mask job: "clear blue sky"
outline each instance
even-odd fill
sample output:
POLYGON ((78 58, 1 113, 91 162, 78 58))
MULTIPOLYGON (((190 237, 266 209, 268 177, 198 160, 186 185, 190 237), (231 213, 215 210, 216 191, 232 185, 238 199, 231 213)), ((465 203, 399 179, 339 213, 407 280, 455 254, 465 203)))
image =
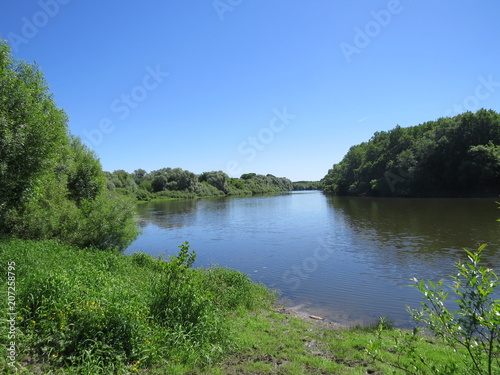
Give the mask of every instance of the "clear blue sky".
POLYGON ((178 167, 195 172, 222 170, 234 177, 250 172, 287 177, 293 180, 320 180, 334 163, 339 162, 351 146, 367 140, 377 131, 390 129, 397 125, 410 126, 469 109, 474 111, 482 107, 500 111, 500 3, 496 0, 471 1, 441 0, 384 0, 380 1, 302 0, 149 0, 145 1, 49 0, 34 1, 2 0, 0 19, 0 36, 12 44, 15 57, 40 64, 59 107, 68 112, 70 132, 83 138, 98 155, 105 170, 123 169, 131 172, 139 167, 149 171, 165 167, 178 167))

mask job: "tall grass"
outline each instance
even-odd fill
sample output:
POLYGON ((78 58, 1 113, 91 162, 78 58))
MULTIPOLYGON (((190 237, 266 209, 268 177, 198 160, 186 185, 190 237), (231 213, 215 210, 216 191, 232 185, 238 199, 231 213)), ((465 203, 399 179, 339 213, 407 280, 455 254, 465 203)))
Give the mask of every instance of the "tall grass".
MULTIPOLYGON (((271 305, 273 297, 263 286, 252 283, 247 276, 233 270, 219 268, 193 269, 189 261, 194 255, 186 244, 181 245, 179 255, 166 262, 141 253, 128 256, 88 249, 83 250, 49 241, 24 241, 13 239, 0 239, 0 259, 2 291, 7 291, 7 262, 16 262, 17 367, 46 372, 60 369, 65 373, 99 374, 104 373, 132 373, 160 367, 166 369, 179 367, 188 368, 212 363, 232 348, 230 315, 237 311, 245 311, 271 305)), ((0 311, 7 312, 7 298, 1 298, 0 311)), ((1 330, 2 345, 8 343, 7 330, 1 330)), ((8 368, 5 355, 0 355, 0 365, 8 368)))

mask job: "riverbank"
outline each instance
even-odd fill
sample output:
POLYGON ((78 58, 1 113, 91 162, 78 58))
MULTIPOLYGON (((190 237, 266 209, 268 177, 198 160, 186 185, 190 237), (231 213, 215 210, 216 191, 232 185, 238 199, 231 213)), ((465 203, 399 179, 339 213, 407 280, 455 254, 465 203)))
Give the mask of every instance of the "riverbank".
MULTIPOLYGON (((136 373, 159 374, 388 374, 390 367, 372 360, 365 350, 375 337, 375 327, 341 327, 305 312, 299 307, 276 306, 275 295, 262 285, 251 282, 248 276, 236 271, 220 268, 190 268, 195 256, 186 243, 181 245, 178 254, 168 262, 139 253, 130 256, 90 249, 80 249, 50 241, 26 241, 4 238, 0 240, 0 264, 7 268, 2 271, 2 290, 9 291, 9 298, 2 298, 0 305, 3 317, 14 317, 9 330, 1 330, 2 343, 10 343, 9 352, 2 352, 0 363, 6 373, 43 374, 132 374, 136 373)), ((384 340, 390 342, 397 330, 386 330, 384 340)), ((427 344, 434 353, 438 346, 427 344)))
MULTIPOLYGON (((404 333, 389 326, 378 332, 378 324, 370 326, 342 326, 298 312, 291 308, 276 306, 270 310, 260 310, 238 318, 235 323, 238 328, 238 349, 230 353, 219 362, 209 367, 192 371, 188 374, 217 374, 221 375, 260 374, 272 375, 277 374, 354 374, 358 375, 407 374, 393 365, 409 368, 414 358, 409 358, 401 353, 403 348, 395 346, 395 338, 404 333), (384 349, 377 352, 378 360, 374 360, 368 352, 374 342, 379 342, 384 349)), ((431 364, 442 365, 450 361, 453 351, 430 337, 420 337, 415 347, 431 364)))
POLYGON ((188 194, 177 196, 167 196, 167 195, 155 197, 148 200, 142 200, 138 199, 134 202, 138 204, 143 204, 161 202, 175 200, 194 200, 211 199, 234 198, 246 198, 250 197, 271 196, 284 195, 282 194, 290 193, 290 191, 272 191, 270 192, 258 193, 254 193, 248 192, 235 195, 206 195, 202 196, 193 194, 188 194))

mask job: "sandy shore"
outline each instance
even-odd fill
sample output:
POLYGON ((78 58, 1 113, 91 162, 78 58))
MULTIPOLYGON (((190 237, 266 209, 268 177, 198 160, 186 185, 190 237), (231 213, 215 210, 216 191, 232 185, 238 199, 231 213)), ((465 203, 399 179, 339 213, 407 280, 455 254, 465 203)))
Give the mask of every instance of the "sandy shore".
POLYGON ((323 328, 340 330, 349 328, 349 326, 333 322, 319 315, 312 310, 308 309, 305 304, 301 304, 293 306, 287 306, 284 304, 279 304, 274 307, 274 311, 281 314, 288 315, 301 319, 312 322, 323 327, 323 328))

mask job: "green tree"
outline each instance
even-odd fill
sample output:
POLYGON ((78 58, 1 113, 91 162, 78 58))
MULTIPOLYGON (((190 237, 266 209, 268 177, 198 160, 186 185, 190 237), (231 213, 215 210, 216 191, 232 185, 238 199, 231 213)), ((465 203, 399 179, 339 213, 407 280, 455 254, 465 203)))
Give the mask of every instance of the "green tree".
POLYGON ((162 175, 158 175, 154 177, 151 184, 153 189, 153 192, 159 192, 164 190, 168 182, 166 177, 162 175))
POLYGON ((210 172, 206 172, 202 173, 199 177, 199 181, 202 182, 206 181, 209 185, 213 186, 225 194, 229 193, 229 183, 230 179, 228 175, 221 171, 217 172, 214 171, 210 172))
POLYGON ((0 42, 0 231, 23 238, 38 239, 55 239, 80 246, 90 245, 107 250, 122 250, 137 236, 138 231, 134 216, 135 211, 128 201, 117 196, 106 188, 106 179, 97 156, 76 137, 69 135, 66 116, 63 111, 57 108, 41 72, 37 67, 24 62, 14 61, 6 44, 0 42))
POLYGON ((140 183, 146 180, 148 174, 147 173, 144 169, 138 169, 134 171, 133 176, 134 180, 137 185, 140 185, 140 183))
POLYGON ((249 173, 245 174, 242 174, 240 177, 241 179, 246 180, 254 178, 256 175, 256 173, 249 173))
POLYGON ((112 175, 111 180, 117 188, 122 188, 134 194, 137 190, 137 185, 135 181, 134 175, 130 174, 124 170, 116 170, 110 175, 112 175))
POLYGON ((93 151, 87 148, 79 138, 72 136, 70 137, 71 143, 70 151, 65 161, 68 165, 67 176, 67 184, 69 193, 69 197, 79 204, 84 200, 95 200, 99 194, 103 191, 105 182, 106 181, 99 161, 93 151))
POLYGON ((4 42, 0 42, 0 226, 4 222, 7 212, 20 206, 36 198, 42 188, 44 181, 59 162, 62 156, 60 152, 66 148, 68 143, 67 135, 67 117, 64 111, 57 108, 42 74, 36 65, 31 65, 25 62, 14 60, 11 55, 9 46, 4 42))

